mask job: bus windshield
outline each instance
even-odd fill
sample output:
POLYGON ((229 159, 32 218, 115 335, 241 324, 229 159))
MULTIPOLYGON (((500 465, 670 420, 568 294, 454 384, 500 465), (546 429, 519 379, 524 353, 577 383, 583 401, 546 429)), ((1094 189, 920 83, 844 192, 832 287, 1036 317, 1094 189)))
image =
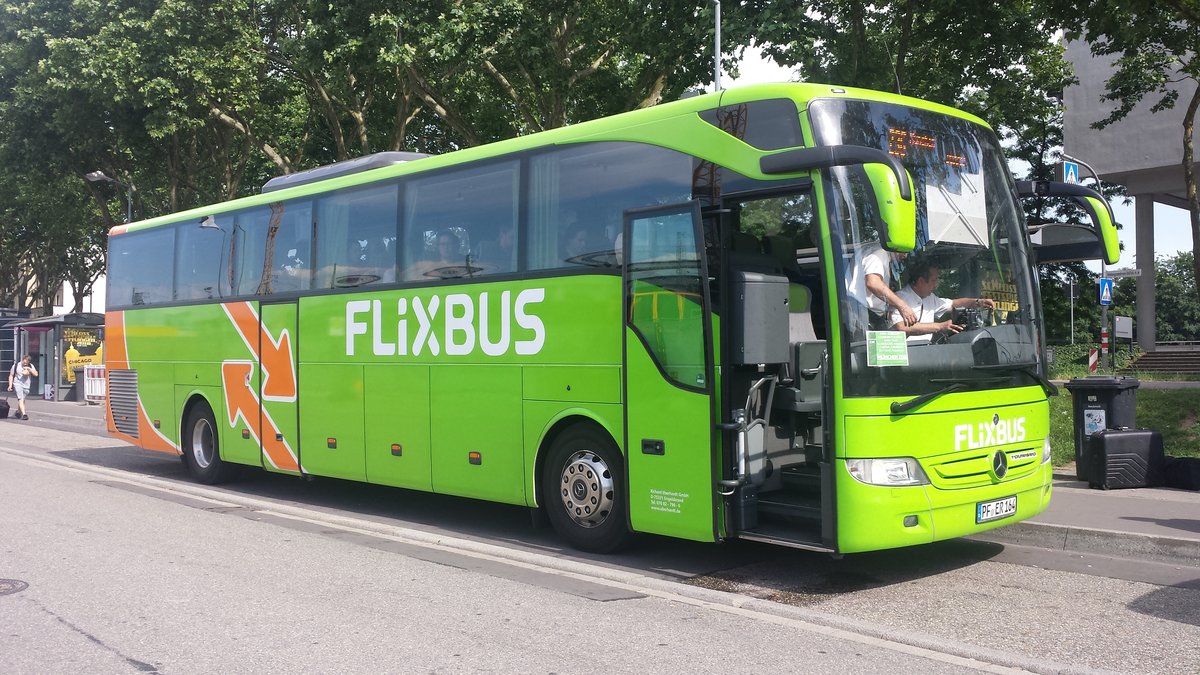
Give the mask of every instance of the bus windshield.
POLYGON ((844 282, 837 285, 845 394, 852 396, 918 395, 953 388, 974 390, 1028 385, 1037 381, 1040 353, 1034 289, 1022 221, 1011 178, 995 135, 985 127, 959 118, 900 105, 856 100, 828 99, 813 102, 809 109, 817 143, 828 145, 846 144, 879 148, 900 159, 912 177, 917 208, 917 245, 909 255, 884 251, 879 244, 881 227, 866 167, 840 167, 828 171, 824 194, 837 274, 844 282))

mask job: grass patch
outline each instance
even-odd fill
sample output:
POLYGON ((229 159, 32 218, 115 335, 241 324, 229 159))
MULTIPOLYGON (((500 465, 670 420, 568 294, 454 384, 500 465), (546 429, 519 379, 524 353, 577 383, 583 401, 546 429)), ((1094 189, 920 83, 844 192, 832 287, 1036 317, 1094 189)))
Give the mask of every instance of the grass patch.
MULTIPOLYGON (((1054 351, 1054 362, 1048 365, 1047 371, 1051 379, 1069 379, 1088 376, 1088 353, 1090 348, 1099 348, 1098 343, 1078 343, 1074 345, 1062 345, 1051 347, 1054 351)), ((1125 348, 1110 352, 1109 357, 1110 369, 1096 374, 1108 374, 1116 370, 1127 367, 1140 355, 1140 351, 1133 352, 1125 348)))
MULTIPOLYGON (((1163 435, 1164 448, 1167 455, 1187 457, 1200 457, 1200 388, 1183 389, 1139 389, 1136 393, 1136 421, 1138 427, 1159 431, 1163 435)), ((1074 439, 1073 402, 1069 392, 1060 387, 1060 396, 1049 398, 1050 408, 1050 437, 1053 465, 1058 466, 1075 461, 1074 439)))

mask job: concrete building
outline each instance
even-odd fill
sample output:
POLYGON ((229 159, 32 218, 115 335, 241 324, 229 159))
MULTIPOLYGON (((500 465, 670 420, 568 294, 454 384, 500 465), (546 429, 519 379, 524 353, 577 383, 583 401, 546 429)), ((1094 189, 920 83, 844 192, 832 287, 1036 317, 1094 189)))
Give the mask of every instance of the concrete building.
MULTIPOLYGON (((1184 79, 1176 85, 1180 101, 1171 109, 1155 113, 1149 110, 1160 98, 1156 95, 1149 96, 1123 119, 1101 130, 1092 129, 1092 124, 1109 116, 1118 104, 1102 99, 1113 71, 1113 57, 1093 57, 1086 42, 1072 42, 1067 45, 1067 58, 1074 67, 1079 84, 1065 89, 1064 152, 1085 162, 1097 172, 1103 182, 1124 185, 1135 201, 1135 236, 1138 270, 1135 327, 1138 344, 1144 351, 1154 351, 1156 343, 1154 289, 1154 203, 1159 203, 1187 210, 1182 162, 1183 148, 1183 119, 1187 103, 1198 85, 1195 80, 1184 79)), ((1200 155, 1200 135, 1199 131, 1193 140, 1200 155)))

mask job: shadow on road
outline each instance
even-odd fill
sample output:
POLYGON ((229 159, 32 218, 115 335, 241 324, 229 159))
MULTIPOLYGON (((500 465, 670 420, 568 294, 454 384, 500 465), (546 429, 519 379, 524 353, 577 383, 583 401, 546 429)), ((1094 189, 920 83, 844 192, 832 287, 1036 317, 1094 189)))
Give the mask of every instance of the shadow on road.
POLYGON ((1200 579, 1196 579, 1194 588, 1161 587, 1143 595, 1129 603, 1129 608, 1142 614, 1158 618, 1200 627, 1200 594, 1197 590, 1200 586, 1200 579))
MULTIPOLYGON (((701 586, 747 593, 793 604, 812 604, 824 596, 900 583, 988 560, 1004 549, 998 544, 961 540, 899 550, 852 555, 839 559, 824 554, 736 540, 719 544, 686 541, 648 535, 639 535, 627 549, 612 555, 593 555, 564 547, 550 527, 535 525, 529 508, 329 478, 306 480, 247 467, 238 480, 215 487, 219 491, 330 512, 348 512, 364 519, 559 557, 688 582, 701 586)), ((127 471, 179 483, 193 484, 182 462, 175 457, 123 445, 51 452, 58 457, 85 464, 127 471)))

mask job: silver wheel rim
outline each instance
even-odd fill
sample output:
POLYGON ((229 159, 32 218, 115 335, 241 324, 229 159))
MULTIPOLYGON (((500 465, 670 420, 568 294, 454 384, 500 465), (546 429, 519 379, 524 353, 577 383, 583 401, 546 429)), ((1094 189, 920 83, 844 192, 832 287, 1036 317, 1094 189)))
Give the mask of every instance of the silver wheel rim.
POLYGON ((201 469, 206 469, 212 464, 214 457, 214 438, 213 429, 208 419, 202 417, 193 426, 191 442, 191 454, 197 466, 201 469))
POLYGON ((585 528, 594 528, 603 524, 613 509, 614 483, 610 469, 599 455, 591 451, 585 450, 577 452, 570 456, 564 465, 560 481, 560 494, 565 511, 575 524, 585 528))

